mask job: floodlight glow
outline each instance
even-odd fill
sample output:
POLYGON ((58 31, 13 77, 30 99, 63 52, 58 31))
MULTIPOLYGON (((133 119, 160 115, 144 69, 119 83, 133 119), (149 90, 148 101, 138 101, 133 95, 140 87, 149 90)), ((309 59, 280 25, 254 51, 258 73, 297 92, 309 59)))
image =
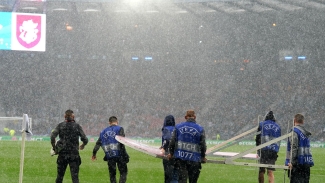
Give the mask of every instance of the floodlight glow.
POLYGON ((130 6, 134 7, 138 7, 142 1, 143 0, 127 0, 124 2, 130 6))
POLYGON ((131 58, 132 60, 136 61, 140 58, 139 57, 135 57, 135 56, 131 58))
POLYGON ((292 60, 293 57, 291 56, 287 56, 286 55, 285 60, 292 60))
POLYGON ((66 25, 66 30, 70 31, 73 30, 73 27, 69 25, 66 25))
POLYGON ((53 11, 67 11, 69 9, 61 8, 55 8, 57 9, 53 9, 53 11))
POLYGON ((152 57, 148 56, 146 56, 145 59, 147 61, 151 61, 152 59, 152 57))
POLYGON ((99 12, 101 10, 93 9, 88 9, 84 10, 84 12, 99 12))
POLYGON ((305 60, 306 58, 306 56, 298 56, 298 60, 305 60))

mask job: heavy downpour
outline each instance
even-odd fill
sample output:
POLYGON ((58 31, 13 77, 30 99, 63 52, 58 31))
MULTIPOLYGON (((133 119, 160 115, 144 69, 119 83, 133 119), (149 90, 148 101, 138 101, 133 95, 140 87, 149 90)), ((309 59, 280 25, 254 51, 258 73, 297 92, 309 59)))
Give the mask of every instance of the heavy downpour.
MULTIPOLYGON (((129 136, 151 137, 159 137, 163 117, 168 114, 174 114, 177 122, 183 121, 185 109, 195 109, 199 123, 206 127, 207 138, 214 139, 219 132, 221 139, 227 139, 256 125, 259 116, 264 116, 268 110, 274 110, 279 123, 285 127, 295 113, 303 112, 313 133, 313 140, 323 140, 323 130, 325 125, 321 118, 325 110, 324 101, 324 42, 323 29, 325 3, 321 1, 220 1, 124 1, 70 1, 48 0, 44 2, 20 2, 2 1, 2 11, 14 10, 17 12, 46 14, 46 51, 21 51, 1 50, 0 82, 1 86, 0 116, 21 116, 26 113, 33 118, 33 133, 40 135, 48 135, 58 122, 62 121, 65 109, 72 109, 78 114, 77 120, 84 128, 87 135, 98 135, 98 130, 105 126, 109 116, 114 115, 119 117, 129 136)), ((1 47, 5 47, 2 38, 1 47)))

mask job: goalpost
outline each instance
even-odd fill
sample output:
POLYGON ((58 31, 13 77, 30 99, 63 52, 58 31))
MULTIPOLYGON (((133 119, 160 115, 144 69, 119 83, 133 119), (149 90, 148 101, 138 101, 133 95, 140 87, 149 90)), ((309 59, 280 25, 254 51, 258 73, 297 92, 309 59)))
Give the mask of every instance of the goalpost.
MULTIPOLYGON (((292 139, 293 132, 286 131, 288 133, 277 138, 271 140, 249 149, 242 152, 237 153, 229 152, 219 152, 219 150, 221 150, 225 147, 231 146, 236 144, 232 142, 236 142, 238 138, 239 139, 250 134, 252 134, 256 135, 261 133, 261 131, 257 133, 257 127, 256 127, 245 132, 214 146, 209 148, 206 150, 206 154, 211 154, 225 158, 224 160, 207 160, 208 163, 223 164, 239 165, 248 166, 259 167, 274 168, 287 170, 290 167, 283 165, 278 165, 262 164, 258 163, 240 162, 238 162, 234 161, 240 158, 251 159, 256 159, 256 160, 260 158, 260 154, 255 154, 257 151, 267 146, 285 139, 291 137, 292 139), (254 154, 250 154, 250 153, 254 152, 254 154)), ((258 125, 259 123, 260 114, 258 117, 258 125)), ((289 126, 290 122, 288 122, 288 128, 289 130, 289 126)), ((291 148, 291 152, 292 154, 292 150, 291 148)))
POLYGON ((23 114, 23 117, 0 117, 0 127, 0 135, 5 135, 3 134, 9 133, 10 136, 14 136, 14 135, 16 131, 21 132, 22 135, 21 140, 21 151, 20 164, 19 183, 22 183, 23 179, 24 156, 25 145, 26 133, 32 135, 32 130, 31 132, 32 126, 32 118, 29 118, 27 114, 23 114), (7 121, 7 123, 5 122, 3 121, 7 121))

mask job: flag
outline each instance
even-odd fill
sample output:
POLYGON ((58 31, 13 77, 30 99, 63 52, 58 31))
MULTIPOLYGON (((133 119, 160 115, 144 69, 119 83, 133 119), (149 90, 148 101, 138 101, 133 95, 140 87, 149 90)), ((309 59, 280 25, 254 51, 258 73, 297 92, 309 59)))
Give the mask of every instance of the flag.
POLYGON ((27 114, 24 114, 23 116, 22 131, 24 131, 28 134, 33 135, 32 131, 31 130, 31 124, 29 120, 29 118, 27 114))

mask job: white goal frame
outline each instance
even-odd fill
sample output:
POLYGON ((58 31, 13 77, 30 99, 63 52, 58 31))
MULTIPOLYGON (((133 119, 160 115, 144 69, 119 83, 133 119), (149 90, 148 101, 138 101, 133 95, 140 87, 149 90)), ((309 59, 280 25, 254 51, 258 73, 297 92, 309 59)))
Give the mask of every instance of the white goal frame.
MULTIPOLYGON (((293 132, 287 132, 287 134, 283 135, 268 142, 262 144, 253 148, 246 150, 246 151, 234 154, 233 153, 225 152, 226 155, 221 155, 226 159, 222 160, 214 160, 208 159, 207 162, 210 163, 221 164, 240 165, 245 166, 262 167, 271 168, 282 169, 286 170, 290 168, 289 167, 284 165, 276 165, 264 164, 256 163, 240 162, 236 162, 237 159, 242 158, 245 156, 249 156, 254 154, 248 154, 250 153, 261 149, 273 143, 278 142, 282 140, 291 137, 292 139, 293 132)), ((236 143, 231 143, 243 137, 253 133, 258 134, 261 132, 255 132, 257 131, 257 127, 255 127, 245 132, 227 140, 222 143, 209 148, 206 150, 206 154, 210 154, 217 151, 221 149, 225 146, 229 145, 229 144, 233 145, 236 143)), ((291 154, 292 152, 292 147, 291 149, 291 154)), ((289 122, 288 125, 289 127, 289 122)))
MULTIPOLYGON (((19 120, 23 121, 24 118, 22 117, 0 117, 0 121, 5 120, 9 120, 7 121, 14 120, 19 120)), ((32 118, 28 118, 29 120, 29 127, 31 131, 32 129, 32 118)), ((25 129, 25 127, 23 127, 23 122, 22 124, 22 129, 25 129)))
POLYGON ((24 160, 25 144, 26 134, 27 132, 33 134, 31 133, 32 127, 32 118, 29 118, 27 114, 23 114, 23 117, 0 117, 0 121, 3 120, 9 120, 7 121, 14 120, 21 120, 22 127, 20 132, 22 133, 21 146, 21 150, 20 165, 19 182, 20 183, 24 182, 23 181, 23 174, 24 160))

